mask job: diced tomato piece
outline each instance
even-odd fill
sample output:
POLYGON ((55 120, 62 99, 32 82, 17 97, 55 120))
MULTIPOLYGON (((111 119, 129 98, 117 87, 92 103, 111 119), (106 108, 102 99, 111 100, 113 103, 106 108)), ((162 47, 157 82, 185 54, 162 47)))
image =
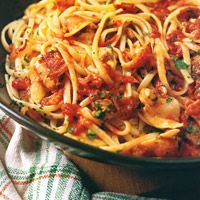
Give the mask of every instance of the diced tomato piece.
POLYGON ((132 76, 122 76, 122 83, 126 83, 124 84, 129 83, 138 83, 138 80, 132 76))
POLYGON ((12 87, 16 89, 17 90, 26 90, 30 85, 30 79, 28 78, 19 78, 17 79, 12 81, 12 87))
POLYGON ((135 14, 140 12, 140 10, 133 4, 126 3, 122 3, 120 4, 116 4, 115 7, 116 9, 120 9, 120 8, 124 10, 124 13, 130 13, 135 14))
POLYGON ((50 96, 43 98, 41 102, 41 105, 48 106, 52 105, 56 105, 60 103, 63 99, 63 90, 60 90, 54 93, 50 96))
POLYGON ((178 20, 182 22, 184 21, 188 21, 192 18, 198 18, 200 15, 200 9, 196 8, 187 8, 182 10, 181 10, 178 16, 177 15, 178 20))
POLYGON ((75 122, 78 121, 79 115, 79 114, 81 107, 80 105, 67 103, 63 105, 61 109, 62 109, 63 114, 67 115, 69 118, 69 122, 72 123, 70 122, 75 122))
POLYGON ((35 110, 34 109, 30 109, 27 111, 27 115, 32 119, 38 122, 42 122, 43 120, 42 116, 35 110))
POLYGON ((76 0, 55 0, 55 3, 58 9, 62 11, 66 10, 68 8, 74 5, 75 1, 76 0))

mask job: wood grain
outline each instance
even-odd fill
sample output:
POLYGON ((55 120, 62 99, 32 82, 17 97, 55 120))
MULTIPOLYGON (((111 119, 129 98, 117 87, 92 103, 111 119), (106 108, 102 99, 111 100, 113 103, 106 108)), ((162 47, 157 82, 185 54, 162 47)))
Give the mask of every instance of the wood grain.
POLYGON ((104 164, 89 160, 78 157, 73 155, 67 154, 68 157, 77 165, 80 170, 86 186, 91 192, 104 191, 123 193, 134 195, 134 194, 141 195, 149 197, 154 197, 174 199, 196 199, 200 198, 200 175, 199 170, 195 171, 191 170, 186 170, 182 171, 178 169, 176 170, 167 171, 166 169, 160 170, 148 170, 142 169, 140 170, 124 168, 116 166, 104 164))

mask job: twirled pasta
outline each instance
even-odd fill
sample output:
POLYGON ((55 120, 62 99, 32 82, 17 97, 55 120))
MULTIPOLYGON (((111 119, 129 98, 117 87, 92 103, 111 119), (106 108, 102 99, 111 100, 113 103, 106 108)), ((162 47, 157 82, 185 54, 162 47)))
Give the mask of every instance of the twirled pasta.
POLYGON ((1 39, 3 45, 8 54, 5 67, 7 72, 6 77, 6 86, 10 97, 20 108, 22 114, 26 114, 39 123, 66 136, 110 151, 143 156, 200 156, 199 140, 200 110, 200 61, 199 57, 200 45, 200 6, 198 1, 174 0, 109 0, 43 0, 29 6, 26 10, 24 16, 20 19, 10 23, 2 30, 1 39))

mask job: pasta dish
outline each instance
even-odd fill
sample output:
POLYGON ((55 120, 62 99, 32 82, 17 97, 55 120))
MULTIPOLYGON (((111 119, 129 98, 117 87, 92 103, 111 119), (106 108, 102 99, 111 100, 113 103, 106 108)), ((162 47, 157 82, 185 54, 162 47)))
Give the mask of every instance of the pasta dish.
POLYGON ((3 28, 1 35, 1 42, 8 53, 5 64, 6 73, 5 78, 8 93, 14 104, 18 106, 21 113, 28 116, 42 125, 57 132, 57 133, 105 150, 130 155, 156 157, 195 157, 200 156, 200 24, 200 1, 196 0, 43 0, 28 6, 23 17, 10 23, 3 28))

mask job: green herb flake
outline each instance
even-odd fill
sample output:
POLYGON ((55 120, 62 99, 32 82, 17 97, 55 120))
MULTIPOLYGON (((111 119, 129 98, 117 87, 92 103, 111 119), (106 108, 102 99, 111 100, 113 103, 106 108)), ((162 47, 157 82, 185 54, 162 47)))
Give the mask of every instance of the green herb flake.
POLYGON ((169 103, 173 101, 173 97, 169 97, 166 99, 166 103, 169 103))
POLYGON ((105 115, 105 111, 104 113, 103 111, 99 109, 98 111, 97 109, 96 116, 98 119, 104 119, 105 115))
POLYGON ((198 93, 200 93, 200 88, 195 91, 198 93))
POLYGON ((90 130, 88 130, 87 135, 88 138, 92 140, 93 139, 96 137, 96 134, 90 130))
POLYGON ((18 105, 18 110, 21 111, 21 110, 24 106, 23 103, 19 102, 18 105))
POLYGON ((179 69, 186 69, 190 66, 183 61, 184 60, 176 59, 178 60, 174 60, 175 67, 179 69))
POLYGON ((26 56, 25 55, 24 60, 25 62, 29 63, 30 61, 28 57, 26 56))
POLYGON ((110 18, 109 16, 106 20, 106 23, 109 23, 111 19, 110 18))
POLYGON ((144 108, 145 105, 143 103, 139 103, 137 107, 138 110, 142 110, 140 109, 144 108))
POLYGON ((105 98, 106 94, 107 93, 103 92, 99 94, 100 98, 103 99, 105 98))
POLYGON ((193 121, 189 121, 188 127, 185 129, 187 132, 191 134, 192 132, 193 134, 193 121))
POLYGON ((108 44, 107 47, 108 48, 112 49, 112 48, 111 44, 108 44))
POLYGON ((69 127, 67 131, 70 135, 71 134, 74 132, 75 128, 71 127, 69 127))
POLYGON ((200 55, 200 48, 197 52, 198 55, 200 55))
POLYGON ((97 99, 94 103, 94 105, 96 109, 100 109, 101 107, 101 105, 99 101, 97 99))

